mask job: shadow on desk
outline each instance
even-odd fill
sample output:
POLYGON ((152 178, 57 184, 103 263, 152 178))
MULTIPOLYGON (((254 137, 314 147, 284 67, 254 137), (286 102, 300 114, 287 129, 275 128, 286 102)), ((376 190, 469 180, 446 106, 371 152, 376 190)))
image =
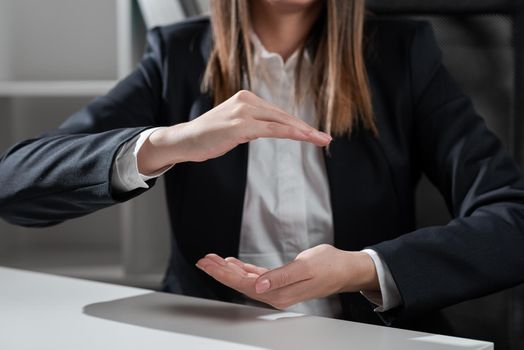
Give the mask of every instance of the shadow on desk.
MULTIPOLYGON (((454 342, 459 338, 440 337, 436 341, 428 334, 394 329, 332 319, 282 312, 276 310, 253 307, 162 293, 149 293, 138 296, 87 305, 83 310, 84 314, 103 319, 153 329, 242 344, 255 347, 274 349, 316 349, 328 347, 330 349, 346 348, 365 349, 449 349, 449 341, 454 342)), ((459 349, 479 349, 478 344, 465 342, 459 349)))

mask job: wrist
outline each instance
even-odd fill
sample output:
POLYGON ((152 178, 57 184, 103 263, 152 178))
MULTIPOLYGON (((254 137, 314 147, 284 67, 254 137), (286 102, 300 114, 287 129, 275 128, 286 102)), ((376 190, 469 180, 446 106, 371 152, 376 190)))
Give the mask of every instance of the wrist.
POLYGON ((140 173, 146 175, 156 173, 165 168, 181 162, 188 161, 182 157, 181 149, 178 145, 181 139, 179 135, 180 135, 184 126, 183 124, 178 124, 173 126, 160 128, 154 131, 143 143, 137 155, 138 168, 140 173))
POLYGON ((364 252, 355 252, 359 257, 361 265, 361 278, 359 279, 360 283, 359 291, 380 291, 380 286, 378 276, 375 264, 373 260, 370 255, 364 252))
POLYGON ((342 287, 342 292, 374 291, 379 291, 380 289, 377 272, 372 258, 366 252, 345 251, 345 257, 344 270, 349 272, 345 274, 343 289, 342 287))

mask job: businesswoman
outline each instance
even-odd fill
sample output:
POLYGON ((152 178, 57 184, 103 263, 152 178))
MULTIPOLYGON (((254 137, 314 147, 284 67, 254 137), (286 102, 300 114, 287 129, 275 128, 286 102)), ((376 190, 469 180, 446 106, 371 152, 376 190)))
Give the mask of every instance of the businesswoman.
POLYGON ((172 232, 172 253, 164 283, 165 291, 245 303, 260 302, 277 307, 360 321, 398 325, 432 315, 429 311, 518 284, 524 280, 524 184, 522 174, 446 72, 430 26, 422 22, 385 20, 364 16, 364 0, 234 0, 213 2, 211 20, 201 18, 152 30, 148 36, 148 48, 138 68, 108 93, 66 120, 59 128, 40 137, 17 144, 4 155, 0 164, 0 215, 12 223, 29 226, 49 226, 133 198, 154 185, 156 177, 164 173, 172 232), (454 219, 448 225, 414 229, 414 186, 422 173, 426 173, 445 198, 454 219))

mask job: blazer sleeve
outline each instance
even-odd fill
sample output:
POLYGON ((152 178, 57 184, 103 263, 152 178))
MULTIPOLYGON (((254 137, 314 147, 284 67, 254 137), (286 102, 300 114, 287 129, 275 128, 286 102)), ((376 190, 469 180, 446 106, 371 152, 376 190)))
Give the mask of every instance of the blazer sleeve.
POLYGON ((402 306, 382 315, 387 323, 412 316, 511 287, 524 281, 524 182, 521 172, 513 160, 504 150, 500 141, 486 126, 484 121, 474 110, 471 100, 462 93, 453 81, 441 62, 441 53, 437 45, 431 26, 427 23, 418 23, 416 27, 411 47, 411 79, 414 119, 413 149, 415 162, 441 192, 454 218, 445 226, 425 227, 371 247, 376 251, 389 267, 402 298, 402 306))
POLYGON ((122 81, 105 96, 96 99, 83 109, 66 120, 60 127, 37 138, 20 142, 8 150, 0 159, 0 217, 14 224, 26 226, 47 226, 72 218, 84 215, 119 202, 132 198, 144 190, 138 190, 123 194, 114 194, 111 190, 112 164, 119 148, 126 142, 147 128, 158 125, 162 102, 162 69, 163 51, 160 30, 153 30, 148 35, 148 47, 137 69, 122 81))

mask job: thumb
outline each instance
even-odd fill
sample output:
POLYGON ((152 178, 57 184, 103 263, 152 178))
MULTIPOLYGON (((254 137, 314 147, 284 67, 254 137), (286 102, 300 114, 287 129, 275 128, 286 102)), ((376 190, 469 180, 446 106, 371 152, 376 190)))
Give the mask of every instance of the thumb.
POLYGON ((255 289, 258 294, 264 293, 290 285, 305 280, 310 279, 311 277, 304 261, 300 260, 295 260, 287 264, 278 268, 269 271, 257 278, 255 285, 255 289))

